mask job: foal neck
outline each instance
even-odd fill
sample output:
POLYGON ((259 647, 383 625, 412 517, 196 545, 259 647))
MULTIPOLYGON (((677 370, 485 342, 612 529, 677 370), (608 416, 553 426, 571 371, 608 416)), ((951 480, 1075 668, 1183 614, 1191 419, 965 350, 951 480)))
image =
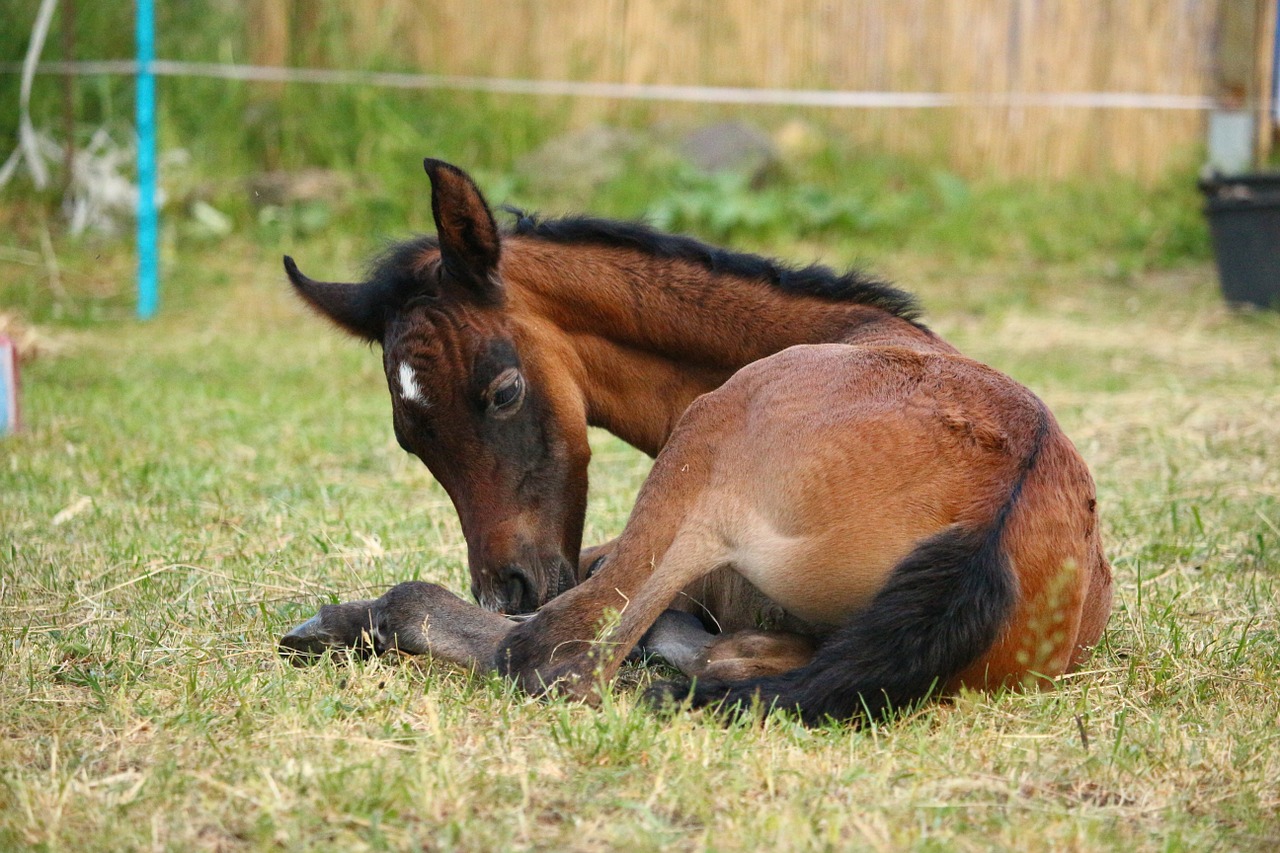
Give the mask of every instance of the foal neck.
MULTIPOLYGON (((872 280, 854 280, 849 299, 798 292, 778 282, 739 274, 760 268, 775 275, 797 273, 758 258, 706 248, 708 257, 663 256, 632 246, 594 244, 568 245, 532 236, 515 236, 504 242, 503 274, 513 318, 560 338, 552 348, 544 340, 538 348, 571 352, 576 381, 587 405, 588 419, 652 455, 662 448, 681 414, 696 397, 716 388, 741 367, 794 345, 810 343, 879 343, 928 349, 947 346, 913 319, 914 304, 907 295, 872 280)), ((835 283, 848 281, 818 267, 798 272, 812 275, 814 270, 830 275, 835 283)))

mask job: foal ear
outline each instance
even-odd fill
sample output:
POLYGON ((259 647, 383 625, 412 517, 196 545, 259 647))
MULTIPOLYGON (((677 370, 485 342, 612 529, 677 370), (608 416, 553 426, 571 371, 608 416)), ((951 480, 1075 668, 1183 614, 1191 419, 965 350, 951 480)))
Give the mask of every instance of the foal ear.
POLYGON ((385 328, 385 306, 378 300, 369 285, 322 282, 313 280, 302 274, 291 257, 283 256, 284 268, 297 293, 313 308, 350 333, 370 341, 381 342, 385 328))
POLYGON ((465 172, 443 161, 427 158, 423 163, 432 185, 432 210, 439 240, 442 263, 449 274, 484 298, 497 298, 499 287, 497 273, 500 250, 500 238, 494 218, 476 184, 465 172))

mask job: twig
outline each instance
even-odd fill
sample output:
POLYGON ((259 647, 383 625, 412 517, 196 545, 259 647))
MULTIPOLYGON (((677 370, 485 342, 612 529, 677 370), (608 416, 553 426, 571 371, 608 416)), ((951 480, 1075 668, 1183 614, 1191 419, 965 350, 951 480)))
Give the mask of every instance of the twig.
POLYGON ((1089 738, 1082 714, 1075 715, 1075 720, 1080 736, 1083 748, 1087 753, 1089 750, 1089 738))
POLYGON ((68 301, 68 295, 62 284, 60 270, 47 224, 42 217, 40 232, 40 244, 44 262, 49 278, 50 288, 58 300, 62 302, 68 301))

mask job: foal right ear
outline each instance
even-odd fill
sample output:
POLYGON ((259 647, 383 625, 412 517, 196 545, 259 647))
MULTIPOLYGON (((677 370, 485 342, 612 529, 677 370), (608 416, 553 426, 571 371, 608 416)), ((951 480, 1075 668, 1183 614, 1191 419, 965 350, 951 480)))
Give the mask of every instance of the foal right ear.
POLYGON ((481 192, 469 175, 453 165, 428 157, 423 164, 432 184, 432 211, 436 226, 442 262, 447 272, 477 295, 485 299, 492 299, 498 296, 497 274, 501 248, 499 232, 491 212, 481 192))
POLYGON ((285 270, 296 291, 308 305, 350 333, 373 342, 381 342, 384 336, 386 317, 385 306, 375 298, 369 285, 325 282, 315 281, 302 274, 291 257, 284 256, 283 261, 285 270))

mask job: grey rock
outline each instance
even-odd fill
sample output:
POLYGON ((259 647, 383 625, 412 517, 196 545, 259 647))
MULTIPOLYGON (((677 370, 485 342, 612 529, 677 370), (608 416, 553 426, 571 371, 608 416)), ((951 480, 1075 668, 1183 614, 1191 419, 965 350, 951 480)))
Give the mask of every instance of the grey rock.
POLYGON ((730 171, 759 176, 775 167, 779 159, 777 148, 768 135, 755 126, 739 121, 727 121, 704 127, 685 136, 679 144, 679 151, 692 165, 705 172, 723 172, 730 171))
POLYGON ((584 191, 618 177, 626 168, 628 159, 644 146, 644 141, 640 134, 627 130, 602 126, 592 126, 556 137, 517 161, 516 169, 527 177, 536 190, 584 191))

